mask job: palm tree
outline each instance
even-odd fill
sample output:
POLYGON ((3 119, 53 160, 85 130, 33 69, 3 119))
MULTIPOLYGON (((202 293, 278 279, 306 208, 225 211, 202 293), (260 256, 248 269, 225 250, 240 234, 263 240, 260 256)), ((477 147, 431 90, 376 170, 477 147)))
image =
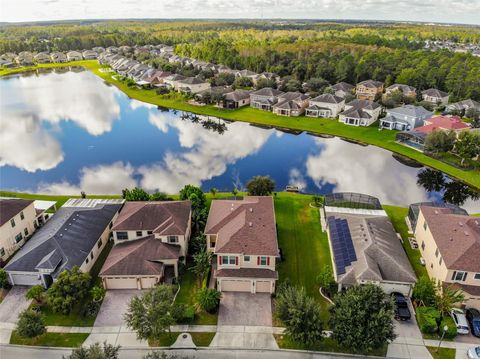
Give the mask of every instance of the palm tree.
POLYGON ((213 186, 210 190, 210 194, 211 193, 213 197, 215 197, 218 191, 218 189, 214 187, 213 186))
POLYGON ((234 195, 235 201, 238 193, 238 191, 236 187, 235 186, 233 190, 232 189, 232 194, 234 195))

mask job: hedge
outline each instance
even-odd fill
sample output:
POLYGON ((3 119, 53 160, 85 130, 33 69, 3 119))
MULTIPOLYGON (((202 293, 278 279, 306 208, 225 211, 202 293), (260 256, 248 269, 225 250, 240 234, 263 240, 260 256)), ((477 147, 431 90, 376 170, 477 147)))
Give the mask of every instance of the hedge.
POLYGON ((443 328, 446 324, 448 326, 448 330, 445 333, 445 334, 444 338, 448 339, 452 339, 456 337, 457 335, 457 329, 455 324, 453 320, 450 316, 445 316, 442 320, 439 327, 442 332, 443 328))
POLYGON ((441 317, 440 312, 436 309, 432 307, 418 307, 417 310, 417 317, 418 325, 421 331, 426 334, 433 334, 437 332, 438 328, 438 323, 441 317))

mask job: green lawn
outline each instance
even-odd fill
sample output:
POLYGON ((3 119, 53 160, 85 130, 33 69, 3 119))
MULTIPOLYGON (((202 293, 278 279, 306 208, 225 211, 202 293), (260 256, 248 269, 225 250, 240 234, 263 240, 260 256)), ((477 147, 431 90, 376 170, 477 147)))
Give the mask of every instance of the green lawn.
MULTIPOLYGON (((172 345, 176 340, 181 333, 179 332, 172 332, 169 334, 168 332, 162 334, 159 339, 149 339, 148 342, 149 346, 154 347, 168 347, 172 345)), ((214 332, 191 332, 192 339, 195 345, 201 347, 208 347, 213 339, 216 333, 214 332)))
POLYGON ((312 196, 280 192, 275 197, 275 210, 278 233, 278 243, 282 251, 283 259, 278 268, 280 281, 288 280, 293 284, 305 287, 307 294, 317 299, 321 304, 323 311, 322 316, 323 320, 328 320, 328 303, 319 295, 319 287, 315 280, 324 265, 331 265, 331 261, 327 234, 322 232, 320 223, 319 210, 308 205, 312 202, 312 196))
POLYGON ((88 333, 46 333, 38 337, 34 338, 23 338, 18 335, 15 330, 13 331, 10 340, 10 344, 34 346, 62 347, 80 347, 89 335, 88 333))
POLYGON ((170 96, 159 95, 153 90, 129 87, 123 82, 112 78, 112 73, 100 72, 101 67, 96 60, 86 60, 63 64, 42 64, 37 66, 25 68, 0 70, 0 76, 26 71, 30 71, 40 68, 63 67, 70 65, 82 66, 88 69, 108 83, 117 87, 131 98, 159 106, 222 118, 229 120, 240 121, 304 131, 334 135, 378 146, 413 159, 430 167, 438 169, 475 187, 480 189, 480 169, 469 171, 462 170, 440 161, 434 159, 418 151, 395 142, 395 131, 379 131, 376 126, 364 127, 357 127, 344 125, 335 120, 303 117, 298 118, 277 116, 270 112, 262 111, 247 107, 235 110, 220 109, 210 105, 204 106, 196 106, 187 103, 183 97, 178 95, 170 96))
MULTIPOLYGON (((281 349, 287 349, 308 350, 324 352, 347 353, 352 353, 351 348, 341 347, 337 342, 332 339, 328 338, 323 338, 322 341, 310 346, 305 345, 305 344, 292 341, 287 335, 279 335, 275 334, 274 336, 278 344, 281 349)), ((374 356, 385 357, 387 352, 387 346, 381 348, 365 354, 374 356)))
POLYGON ((403 240, 403 246, 406 252, 412 266, 416 274, 417 278, 424 276, 428 276, 427 270, 420 262, 421 255, 420 250, 416 249, 412 249, 408 240, 409 235, 408 232, 408 228, 405 219, 408 214, 408 209, 406 208, 388 205, 384 205, 383 208, 387 213, 395 229, 401 236, 403 240))
POLYGON ((194 342, 196 346, 204 347, 208 347, 213 339, 216 333, 214 332, 190 332, 191 335, 194 342))
POLYGON ((455 359, 456 351, 456 349, 450 348, 439 348, 439 349, 438 353, 436 347, 428 347, 427 345, 427 348, 434 359, 455 359))

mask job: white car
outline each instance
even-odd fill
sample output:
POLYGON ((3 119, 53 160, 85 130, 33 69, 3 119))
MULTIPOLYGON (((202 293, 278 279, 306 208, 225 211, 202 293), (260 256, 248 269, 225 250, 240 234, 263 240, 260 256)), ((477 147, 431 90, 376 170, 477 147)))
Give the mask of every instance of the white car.
POLYGON ((458 334, 468 335, 469 333, 469 328, 467 320, 463 310, 457 308, 453 308, 451 311, 451 315, 456 326, 458 334))
POLYGON ((478 347, 474 347, 469 349, 467 353, 468 358, 471 359, 480 359, 480 346, 478 347))

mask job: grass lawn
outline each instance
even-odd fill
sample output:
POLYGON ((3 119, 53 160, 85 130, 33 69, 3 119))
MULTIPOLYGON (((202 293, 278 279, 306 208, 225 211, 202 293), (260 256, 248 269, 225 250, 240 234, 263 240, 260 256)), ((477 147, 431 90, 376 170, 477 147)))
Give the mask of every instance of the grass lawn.
MULTIPOLYGON (((192 272, 186 269, 180 277, 179 283, 180 285, 180 290, 176 298, 176 303, 182 303, 188 305, 195 305, 195 299, 196 291, 200 288, 200 284, 198 280, 192 272)), ((195 313, 195 317, 193 322, 190 324, 201 325, 216 325, 218 318, 218 313, 212 314, 208 313, 204 311, 200 311, 195 313)))
POLYGON ((309 206, 313 198, 309 195, 304 195, 282 192, 275 195, 275 210, 278 232, 278 242, 282 252, 283 260, 278 266, 280 282, 288 279, 292 284, 305 287, 307 294, 317 299, 322 307, 322 319, 328 320, 328 303, 319 295, 319 287, 315 280, 324 265, 331 265, 331 261, 327 234, 322 232, 320 222, 318 209, 309 206))
POLYGON ((439 349, 438 353, 436 347, 428 347, 427 345, 427 348, 434 359, 455 359, 456 351, 456 349, 452 348, 439 348, 439 349))
POLYGON ((256 110, 247 106, 236 110, 220 109, 211 105, 199 106, 188 104, 181 95, 165 96, 159 95, 153 90, 129 87, 122 81, 112 78, 112 73, 99 71, 101 67, 96 60, 86 60, 63 64, 42 64, 28 68, 8 69, 0 70, 0 76, 43 68, 62 67, 73 65, 82 66, 88 69, 108 83, 114 85, 131 98, 148 103, 173 109, 181 110, 199 114, 213 116, 229 120, 246 122, 318 133, 328 134, 342 137, 374 145, 405 156, 431 167, 442 171, 475 187, 480 189, 480 168, 470 171, 466 171, 432 158, 418 151, 395 142, 395 131, 379 131, 376 126, 364 127, 357 127, 344 125, 335 120, 329 119, 301 117, 297 118, 277 116, 270 112, 256 110))
MULTIPOLYGON (((285 335, 279 335, 275 334, 274 336, 278 344, 281 349, 289 349, 308 350, 325 352, 346 353, 351 353, 350 348, 345 348, 340 346, 337 342, 330 338, 325 338, 320 342, 310 346, 306 346, 305 344, 292 341, 285 335)), ((385 357, 387 352, 387 345, 384 347, 365 354, 382 357, 385 357)))
MULTIPOLYGON (((167 332, 161 335, 159 339, 149 339, 148 342, 149 346, 154 347, 168 347, 172 345, 176 340, 181 333, 179 332, 171 332, 170 334, 167 332)), ((205 347, 209 346, 212 340, 216 333, 214 332, 208 332, 202 333, 196 332, 192 332, 191 335, 195 345, 201 347, 205 347)))
POLYGON ((18 335, 15 330, 13 331, 10 340, 10 344, 37 346, 60 347, 80 347, 89 335, 88 333, 46 333, 38 337, 34 338, 23 338, 18 335))
POLYGON ((196 346, 204 347, 208 347, 213 339, 216 333, 214 332, 192 332, 190 333, 194 342, 196 346))
POLYGON ((386 205, 382 206, 387 213, 393 224, 396 231, 400 234, 403 239, 403 246, 406 252, 412 266, 416 274, 417 278, 424 276, 429 276, 425 267, 421 265, 420 261, 421 255, 420 250, 416 249, 412 249, 408 240, 409 235, 408 232, 408 228, 404 218, 408 215, 408 210, 409 209, 395 206, 386 205))

